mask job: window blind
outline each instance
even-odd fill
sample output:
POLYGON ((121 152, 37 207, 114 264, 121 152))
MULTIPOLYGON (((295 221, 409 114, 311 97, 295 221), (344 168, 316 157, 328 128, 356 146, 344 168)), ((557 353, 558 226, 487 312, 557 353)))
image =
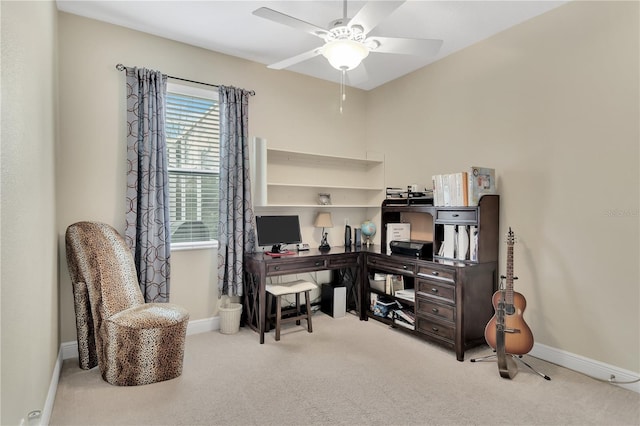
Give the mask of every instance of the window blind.
POLYGON ((219 191, 219 160, 220 154, 219 131, 219 107, 217 99, 211 99, 168 91, 166 105, 166 126, 170 199, 170 208, 172 243, 183 243, 210 241, 217 238, 219 191))

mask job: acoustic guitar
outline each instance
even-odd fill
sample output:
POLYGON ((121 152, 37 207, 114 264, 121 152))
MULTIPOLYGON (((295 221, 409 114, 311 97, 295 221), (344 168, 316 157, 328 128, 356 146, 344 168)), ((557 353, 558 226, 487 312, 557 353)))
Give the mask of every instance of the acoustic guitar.
MULTIPOLYGON (((523 313, 526 307, 526 300, 522 294, 514 291, 513 258, 513 248, 515 241, 515 237, 513 232, 510 227, 507 237, 507 264, 506 287, 494 293, 492 301, 496 313, 485 327, 485 338, 487 342, 492 348, 497 350, 498 336, 498 328, 504 337, 504 351, 506 354, 521 355, 528 353, 532 349, 534 341, 532 333, 529 327, 524 320, 523 313)), ((499 340, 503 340, 501 335, 499 340)))

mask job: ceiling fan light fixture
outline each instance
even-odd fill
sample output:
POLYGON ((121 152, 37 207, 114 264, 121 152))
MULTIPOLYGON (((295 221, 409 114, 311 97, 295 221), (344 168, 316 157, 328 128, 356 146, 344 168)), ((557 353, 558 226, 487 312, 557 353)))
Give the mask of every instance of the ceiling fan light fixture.
POLYGON ((326 43, 322 48, 322 54, 335 69, 343 71, 351 70, 357 67, 363 59, 367 57, 369 53, 369 49, 363 44, 359 42, 347 39, 337 39, 326 43))

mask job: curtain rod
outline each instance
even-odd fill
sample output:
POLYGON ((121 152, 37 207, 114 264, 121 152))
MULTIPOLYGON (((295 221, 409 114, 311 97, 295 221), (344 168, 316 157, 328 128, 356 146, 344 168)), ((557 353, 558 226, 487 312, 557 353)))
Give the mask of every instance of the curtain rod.
MULTIPOLYGON (((167 75, 167 78, 198 84, 217 88, 220 86, 218 85, 207 83, 191 80, 178 77, 167 75)), ((120 63, 118 64, 117 64, 115 68, 119 71, 123 71, 129 68, 120 63)), ((247 92, 252 96, 256 95, 255 94, 255 91, 251 90, 247 92)))

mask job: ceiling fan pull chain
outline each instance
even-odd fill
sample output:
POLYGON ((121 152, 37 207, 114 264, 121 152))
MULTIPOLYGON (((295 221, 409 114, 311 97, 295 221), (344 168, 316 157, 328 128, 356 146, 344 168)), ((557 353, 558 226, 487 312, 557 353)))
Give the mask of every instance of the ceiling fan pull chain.
POLYGON ((343 109, 343 103, 346 99, 346 91, 345 86, 346 74, 346 70, 342 68, 341 72, 340 91, 341 91, 340 96, 340 112, 342 115, 343 109))

